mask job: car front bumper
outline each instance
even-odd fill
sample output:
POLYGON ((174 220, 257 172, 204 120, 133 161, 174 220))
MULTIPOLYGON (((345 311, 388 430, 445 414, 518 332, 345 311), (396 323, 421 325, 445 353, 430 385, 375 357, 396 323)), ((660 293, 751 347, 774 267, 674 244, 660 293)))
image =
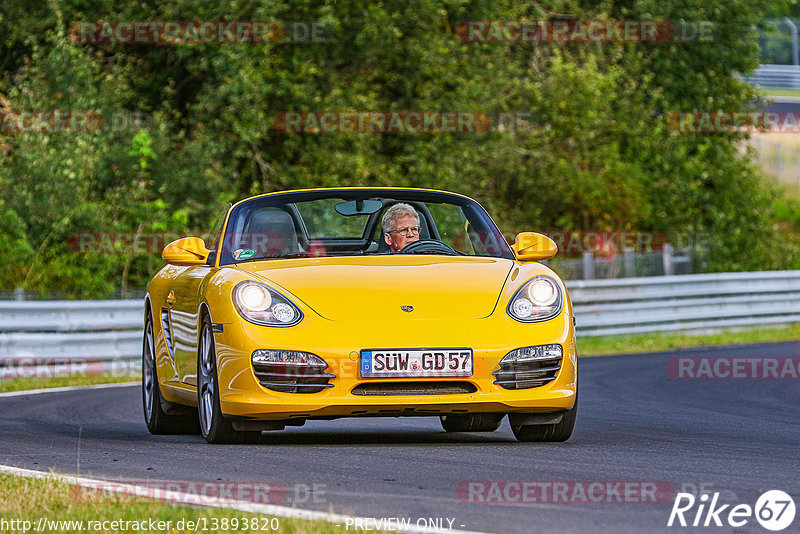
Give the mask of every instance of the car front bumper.
POLYGON ((222 332, 215 333, 221 410, 225 415, 258 420, 280 420, 366 416, 435 415, 461 413, 534 413, 563 411, 574 406, 577 381, 577 358, 572 318, 567 307, 555 318, 545 322, 529 324, 519 323, 501 312, 482 319, 452 321, 440 320, 408 321, 390 325, 366 321, 332 321, 317 317, 307 317, 298 325, 287 328, 263 327, 240 320, 222 324, 222 332), (470 347, 473 352, 473 373, 471 377, 451 378, 361 378, 360 373, 360 353, 361 349, 396 348, 443 348, 470 347), (271 390, 261 385, 255 375, 251 363, 252 352, 257 349, 297 350, 313 353, 329 363, 326 372, 336 376, 328 382, 333 386, 315 393, 284 393, 271 390), (542 386, 525 389, 509 390, 493 383, 501 359, 514 348, 559 343, 563 348, 561 367, 554 380, 542 386), (394 395, 359 395, 352 392, 359 384, 398 382, 468 382, 477 390, 471 393, 394 395))

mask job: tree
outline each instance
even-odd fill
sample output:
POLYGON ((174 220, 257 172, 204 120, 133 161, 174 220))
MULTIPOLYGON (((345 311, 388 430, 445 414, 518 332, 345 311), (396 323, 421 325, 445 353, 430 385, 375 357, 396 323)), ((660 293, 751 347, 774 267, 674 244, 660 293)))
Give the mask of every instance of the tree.
POLYGON ((734 110, 749 107, 755 92, 737 76, 757 66, 758 48, 755 27, 769 2, 685 0, 669 3, 646 0, 520 2, 393 0, 367 5, 357 1, 269 3, 246 1, 235 5, 190 1, 138 3, 65 0, 32 6, 11 0, 0 7, 1 93, 7 110, 87 110, 103 115, 104 128, 82 135, 0 134, 0 182, 10 222, 2 229, 18 256, 32 253, 34 261, 25 269, 7 260, 2 283, 97 296, 122 286, 142 287, 162 263, 157 250, 126 257, 120 235, 146 235, 162 232, 206 232, 221 205, 246 195, 290 188, 344 185, 397 185, 450 189, 470 195, 487 205, 504 230, 636 230, 704 237, 706 267, 713 270, 783 268, 796 262, 797 250, 770 211, 776 194, 764 186, 748 154, 740 152, 743 135, 685 135, 670 129, 669 113, 684 110, 734 110), (692 39, 657 42, 463 42, 458 23, 468 20, 566 20, 666 20, 681 28, 703 23, 712 32, 692 39), (68 37, 71 24, 89 20, 228 20, 283 21, 287 37, 264 43, 158 45, 72 42, 68 37), (276 126, 286 111, 464 111, 492 118, 492 129, 471 133, 370 134, 284 133, 276 126), (110 234, 102 253, 74 251, 75 234, 110 234), (293 40, 293 28, 322 27, 325 40, 293 40))

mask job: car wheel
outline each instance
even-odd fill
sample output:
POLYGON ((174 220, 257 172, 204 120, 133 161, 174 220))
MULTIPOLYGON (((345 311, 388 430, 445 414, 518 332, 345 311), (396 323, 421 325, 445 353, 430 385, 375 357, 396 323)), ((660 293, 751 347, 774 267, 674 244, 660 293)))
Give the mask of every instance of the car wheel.
POLYGON ((467 415, 445 415, 439 417, 443 428, 446 432, 492 432, 498 429, 505 414, 471 414, 467 415))
POLYGON ((165 400, 160 392, 155 355, 155 344, 152 317, 148 315, 145 325, 143 342, 142 365, 142 394, 145 422, 150 433, 158 435, 167 434, 196 434, 199 430, 196 411, 192 407, 176 405, 165 400))
POLYGON ((575 404, 572 408, 563 412, 561 419, 558 423, 552 424, 544 424, 520 425, 514 424, 512 418, 510 417, 512 431, 517 440, 521 442, 562 442, 568 440, 571 436, 575 425, 578 407, 578 395, 576 390, 575 404))
POLYGON ((203 319, 198 354, 198 409, 200 430, 206 442, 214 444, 233 443, 241 443, 255 440, 260 436, 261 432, 241 431, 235 430, 231 422, 223 417, 220 405, 215 346, 210 318, 206 315, 203 319))

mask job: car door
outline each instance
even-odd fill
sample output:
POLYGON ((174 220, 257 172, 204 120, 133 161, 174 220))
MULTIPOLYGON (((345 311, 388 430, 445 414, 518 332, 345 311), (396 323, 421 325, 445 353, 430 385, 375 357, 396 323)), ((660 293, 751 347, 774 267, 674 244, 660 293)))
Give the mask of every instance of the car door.
POLYGON ((174 279, 171 292, 167 299, 170 310, 170 328, 174 343, 174 357, 177 374, 181 381, 196 386, 196 367, 199 332, 199 313, 198 308, 200 287, 206 276, 210 273, 211 267, 207 265, 197 265, 187 267, 174 279))
MULTIPOLYGON (((170 328, 174 344, 173 352, 174 356, 174 363, 177 375, 182 382, 197 386, 197 374, 196 363, 199 335, 199 293, 202 282, 208 276, 212 269, 211 265, 197 265, 182 268, 183 270, 173 280, 171 291, 167 298, 167 303, 169 307, 170 328)), ((231 204, 227 204, 218 212, 212 233, 207 236, 206 243, 212 243, 215 248, 209 256, 209 263, 214 264, 224 223, 227 213, 231 209, 231 204)))

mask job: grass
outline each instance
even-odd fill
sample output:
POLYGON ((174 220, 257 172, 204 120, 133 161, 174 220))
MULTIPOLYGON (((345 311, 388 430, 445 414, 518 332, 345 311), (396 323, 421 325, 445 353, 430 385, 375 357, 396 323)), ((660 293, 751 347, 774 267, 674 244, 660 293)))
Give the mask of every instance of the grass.
POLYGON ((766 97, 775 96, 796 96, 800 97, 800 90, 771 88, 767 88, 763 90, 766 97))
POLYGON ((71 386, 84 386, 88 385, 137 381, 141 379, 140 375, 128 374, 104 374, 102 375, 88 375, 40 378, 17 378, 0 380, 0 393, 33 389, 62 387, 71 386))
POLYGON ((657 333, 634 335, 598 337, 584 337, 578 336, 578 347, 580 356, 591 356, 628 353, 665 351, 685 348, 755 343, 762 343, 800 340, 800 323, 789 327, 779 328, 765 328, 742 330, 726 330, 714 333, 697 335, 682 333, 657 333))
POLYGON ((797 173, 800 169, 800 133, 788 133, 772 132, 770 133, 752 133, 749 143, 755 150, 757 154, 756 162, 761 168, 766 176, 772 177, 783 191, 781 196, 787 199, 800 199, 800 180, 797 173))
POLYGON ((0 474, 0 532, 22 531, 23 523, 8 523, 9 520, 30 521, 28 532, 78 533, 93 532, 161 532, 173 534, 196 530, 187 526, 187 522, 192 521, 201 527, 196 529, 202 533, 204 523, 208 531, 224 533, 265 532, 308 534, 340 532, 343 528, 324 521, 312 521, 281 518, 248 513, 228 509, 174 505, 139 497, 88 490, 56 479, 37 479, 0 474), (150 519, 166 522, 154 531, 148 527, 144 529, 137 528, 150 519), (46 529, 34 530, 42 517, 51 522, 46 529), (109 521, 99 529, 95 528, 95 524, 89 525, 88 521, 109 521), (246 519, 248 527, 256 520, 255 528, 242 528, 246 519), (53 521, 73 521, 71 525, 66 523, 52 524, 53 521), (121 521, 113 526, 110 521, 121 521), (84 522, 80 526, 74 522, 84 522))

